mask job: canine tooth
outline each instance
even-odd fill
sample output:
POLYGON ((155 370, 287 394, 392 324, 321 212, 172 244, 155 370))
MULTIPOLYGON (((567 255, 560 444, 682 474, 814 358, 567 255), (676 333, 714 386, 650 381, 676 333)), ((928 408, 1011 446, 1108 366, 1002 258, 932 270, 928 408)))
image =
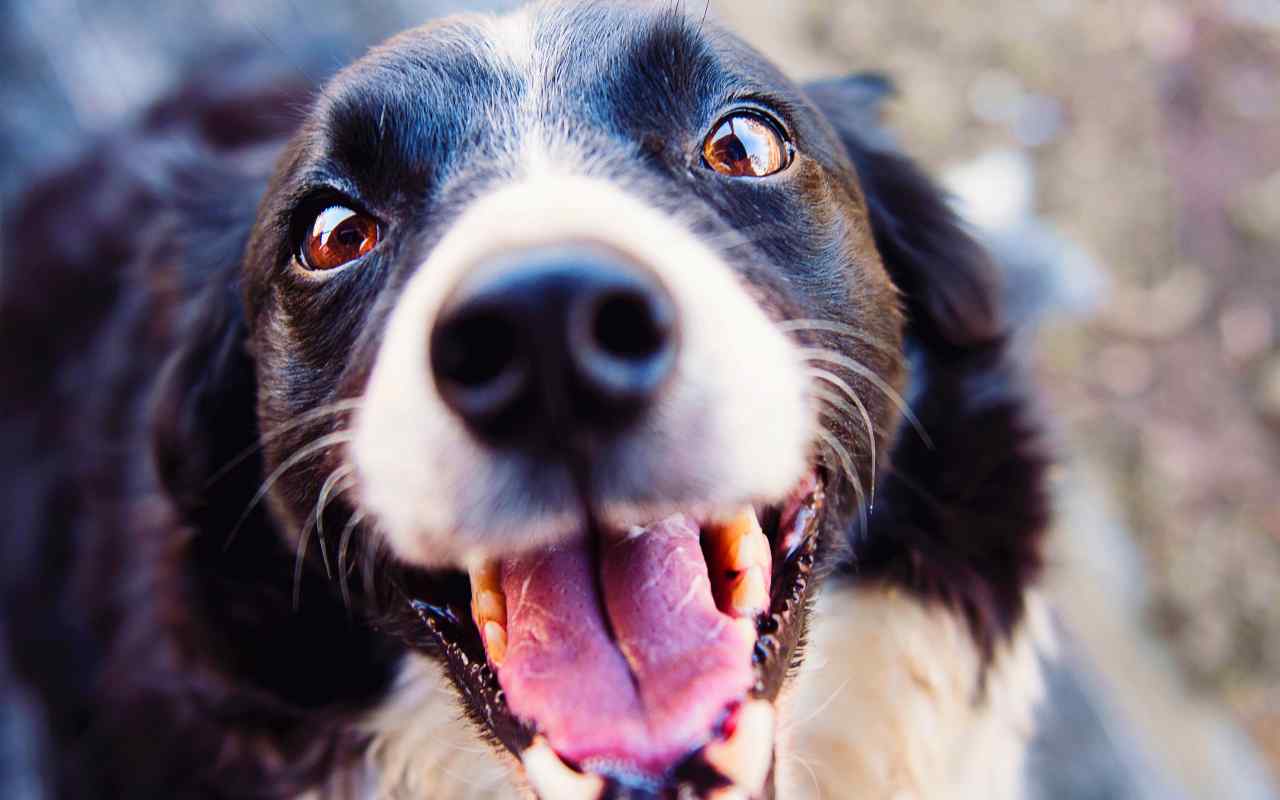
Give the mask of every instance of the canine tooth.
POLYGON ((487 654, 494 667, 500 667, 505 659, 507 647, 507 636, 505 628, 496 622, 489 621, 484 624, 483 631, 483 636, 487 654))
POLYGON ((506 616, 505 598, 500 592, 487 590, 473 594, 473 612, 479 624, 479 620, 496 621, 505 624, 506 616))
POLYGON ((473 619, 483 639, 488 657, 495 667, 500 666, 505 657, 507 645, 506 627, 507 617, 505 598, 500 585, 500 571, 497 562, 488 562, 468 569, 472 590, 471 607, 473 619))
POLYGON ((762 566, 767 572, 771 566, 771 549, 768 539, 763 532, 754 510, 748 507, 726 522, 713 526, 713 531, 717 561, 723 569, 737 571, 744 570, 752 566, 762 566))
POLYGON ((498 562, 489 560, 477 562, 468 567, 468 572, 473 594, 485 591, 493 591, 501 593, 500 578, 500 566, 498 562))
POLYGON ((768 578, 760 566, 751 566, 735 578, 729 591, 729 611, 735 616, 747 618, 754 617, 767 609, 769 601, 768 578))
POLYGON ((717 600, 723 612, 741 617, 753 616, 767 609, 772 562, 771 545, 762 530, 754 509, 747 507, 726 522, 709 527, 709 558, 717 600))
POLYGON ((708 744, 704 752, 705 760, 733 783, 733 787, 751 798, 762 794, 772 764, 774 737, 775 714, 772 704, 763 700, 755 700, 744 705, 738 712, 735 729, 729 738, 708 744))
POLYGON ((526 775, 537 796, 546 800, 596 800, 603 795, 605 784, 601 777, 577 772, 564 763, 542 736, 537 736, 521 757, 526 775))

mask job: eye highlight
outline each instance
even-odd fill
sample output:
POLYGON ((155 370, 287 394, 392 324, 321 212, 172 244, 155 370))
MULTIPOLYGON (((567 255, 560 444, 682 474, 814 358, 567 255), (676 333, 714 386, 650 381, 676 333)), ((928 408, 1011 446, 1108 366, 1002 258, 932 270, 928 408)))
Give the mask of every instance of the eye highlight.
POLYGON ((759 112, 742 110, 731 113, 720 121, 703 142, 703 157, 708 167, 721 174, 732 177, 760 178, 775 174, 788 167, 793 158, 793 147, 777 125, 759 112))
POLYGON ((361 258, 376 246, 380 237, 379 225, 373 217, 342 205, 335 204, 325 208, 316 215, 300 246, 300 261, 306 269, 314 271, 332 270, 361 258))

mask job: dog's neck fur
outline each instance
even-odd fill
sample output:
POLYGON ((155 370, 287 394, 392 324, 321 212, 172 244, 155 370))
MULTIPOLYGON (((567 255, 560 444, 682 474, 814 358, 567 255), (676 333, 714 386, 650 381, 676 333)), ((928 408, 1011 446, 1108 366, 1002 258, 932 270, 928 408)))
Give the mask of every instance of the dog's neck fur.
MULTIPOLYGON (((999 647, 989 664, 961 619, 940 607, 893 588, 834 586, 819 597, 805 663, 782 702, 777 759, 780 797, 797 800, 842 797, 982 798, 1012 800, 1024 796, 1026 750, 1033 733, 1033 712, 1044 691, 1041 661, 1053 652, 1052 635, 1044 609, 1034 596, 1014 636, 999 647)), ((428 796, 436 800, 522 797, 515 760, 484 745, 471 724, 457 715, 453 688, 435 663, 414 655, 405 662, 394 701, 379 709, 363 723, 372 740, 365 759, 306 797, 310 800, 353 800, 428 796)))

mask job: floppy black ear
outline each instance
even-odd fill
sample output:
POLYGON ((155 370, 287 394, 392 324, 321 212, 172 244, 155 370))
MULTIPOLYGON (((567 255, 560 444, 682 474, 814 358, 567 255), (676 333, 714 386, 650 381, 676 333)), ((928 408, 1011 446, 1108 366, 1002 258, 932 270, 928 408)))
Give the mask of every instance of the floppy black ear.
POLYGON ((246 332, 236 287, 220 278, 203 288, 189 301, 182 327, 181 342, 164 367, 154 405, 153 447, 158 471, 165 489, 184 512, 192 512, 209 505, 215 474, 255 441, 257 425, 254 415, 255 392, 252 365, 246 353, 246 332))
POLYGON ((218 499, 243 491, 243 482, 255 479, 262 465, 255 457, 243 460, 238 471, 213 479, 257 440, 256 399, 254 366, 247 349, 248 334, 239 282, 242 258, 254 217, 257 187, 239 185, 215 186, 205 185, 197 194, 198 207, 183 216, 192 222, 181 238, 180 248, 182 295, 177 324, 177 344, 162 370, 153 404, 153 453, 163 486, 188 518, 216 504, 218 499))
POLYGON ((1026 591, 1038 574, 1049 506, 1045 475, 1049 461, 1022 365, 1014 356, 1000 315, 995 268, 949 207, 944 194, 913 164, 896 150, 880 124, 880 106, 892 89, 882 77, 858 76, 806 86, 809 95, 836 129, 854 165, 869 212, 875 240, 886 267, 906 299, 911 406, 924 432, 905 425, 899 432, 883 474, 868 530, 851 536, 851 559, 840 566, 855 580, 885 582, 947 606, 965 617, 982 652, 989 659, 1022 618, 1026 591))
POLYGON ((881 106, 894 91, 890 83, 879 75, 857 75, 846 78, 817 82, 805 87, 807 93, 835 128, 852 161, 867 203, 876 244, 894 281, 905 296, 909 318, 909 332, 926 347, 967 348, 988 344, 1000 336, 1002 328, 994 272, 983 249, 970 237, 940 191, 918 167, 895 149, 892 139, 881 125, 881 106))
MULTIPOLYGON (((163 140, 176 138, 185 146, 169 154, 171 162, 163 172, 164 196, 180 225, 177 233, 179 300, 177 345, 164 368, 154 406, 153 451, 164 487, 186 512, 213 504, 217 496, 208 491, 211 478, 257 440, 255 374, 247 349, 248 332, 240 284, 241 265, 266 182, 255 148, 281 143, 298 126, 298 110, 315 88, 304 72, 253 51, 219 50, 205 63, 196 66, 177 92, 150 107, 141 122, 147 135, 163 140)), ((256 477, 261 462, 253 458, 243 460, 243 474, 256 477)), ((213 489, 230 489, 236 481, 218 480, 213 489)), ((321 59, 328 49, 316 46, 313 53, 321 59)))

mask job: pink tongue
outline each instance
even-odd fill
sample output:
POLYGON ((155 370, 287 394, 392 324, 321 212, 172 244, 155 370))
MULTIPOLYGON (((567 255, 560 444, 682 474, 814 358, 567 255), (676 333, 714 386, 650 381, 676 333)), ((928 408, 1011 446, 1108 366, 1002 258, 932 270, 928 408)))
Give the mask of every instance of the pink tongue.
POLYGON ((508 651, 498 675, 512 713, 537 728, 561 756, 587 769, 659 776, 708 740, 727 707, 744 696, 753 682, 751 662, 754 634, 749 623, 733 620, 715 607, 696 522, 679 514, 626 539, 603 544, 600 564, 605 606, 617 643, 611 637, 598 600, 591 556, 585 545, 559 546, 505 562, 501 577, 508 608, 508 651))

